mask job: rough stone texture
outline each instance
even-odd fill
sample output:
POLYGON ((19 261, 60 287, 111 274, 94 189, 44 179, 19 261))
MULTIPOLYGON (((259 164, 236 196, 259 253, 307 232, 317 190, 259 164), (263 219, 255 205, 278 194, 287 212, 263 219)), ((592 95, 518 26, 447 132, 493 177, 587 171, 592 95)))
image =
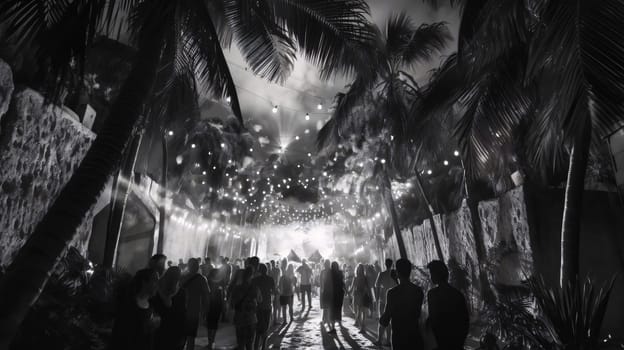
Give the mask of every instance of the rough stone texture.
MULTIPOLYGON (((9 264, 37 223, 45 214, 48 208, 76 169, 95 137, 93 133, 78 122, 64 115, 59 107, 44 105, 44 98, 38 93, 29 89, 15 93, 9 112, 6 114, 8 128, 2 132, 0 140, 0 213, 0 266, 9 264)), ((92 209, 85 218, 79 229, 75 239, 71 244, 79 249, 82 254, 86 253, 93 216, 92 209)))
POLYGON ((14 88, 12 72, 8 64, 0 59, 0 122, 2 121, 2 117, 8 110, 13 92, 14 88))
POLYGON ((479 213, 483 230, 484 241, 488 260, 494 268, 491 277, 496 283, 518 285, 526 276, 531 274, 533 270, 533 255, 531 249, 526 207, 524 199, 523 187, 518 187, 508 192, 496 199, 479 203, 479 213))

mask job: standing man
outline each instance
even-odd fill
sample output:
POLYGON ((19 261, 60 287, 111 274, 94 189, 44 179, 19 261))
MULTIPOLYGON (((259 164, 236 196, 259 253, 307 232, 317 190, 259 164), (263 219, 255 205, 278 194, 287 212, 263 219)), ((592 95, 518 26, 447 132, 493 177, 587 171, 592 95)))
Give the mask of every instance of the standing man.
POLYGON ((187 339, 186 344, 186 350, 195 350, 195 339, 197 335, 200 318, 208 311, 210 295, 207 279, 199 273, 199 260, 192 258, 188 262, 188 273, 183 280, 182 287, 185 289, 187 297, 187 305, 186 324, 185 326, 187 339))
MULTIPOLYGON (((280 317, 280 315, 279 292, 275 291, 273 301, 273 316, 274 324, 277 324, 280 317)), ((281 272, 279 268, 276 264, 275 260, 270 260, 271 267, 270 276, 273 280, 275 285, 279 283, 281 272)))
POLYGON ((261 300, 257 308, 257 320, 258 320, 256 332, 255 349, 266 349, 267 334, 270 323, 272 312, 272 300, 276 290, 275 283, 272 278, 268 274, 268 270, 266 264, 259 264, 258 269, 258 275, 252 279, 251 284, 260 291, 261 300))
POLYGON ((379 321, 380 325, 387 327, 392 323, 392 349, 405 349, 422 350, 424 346, 419 327, 419 320, 424 297, 424 293, 420 287, 412 283, 409 278, 411 273, 412 265, 410 261, 406 259, 400 259, 395 263, 399 281, 399 285, 387 291, 385 309, 379 321))
POLYGON ((148 268, 152 269, 157 272, 159 278, 163 276, 166 269, 165 265, 168 258, 163 254, 158 253, 160 254, 156 254, 151 257, 148 264, 148 268))
POLYGON ((200 264, 200 270, 203 276, 207 278, 210 274, 210 271, 215 268, 211 262, 211 261, 210 257, 205 257, 204 262, 201 266, 200 264))
MULTIPOLYGON (((384 310, 386 305, 386 298, 388 290, 398 285, 393 277, 397 274, 392 268, 393 264, 393 259, 386 259, 385 264, 386 270, 379 273, 374 285, 378 304, 378 310, 380 317, 384 310)), ((386 337, 386 343, 389 343, 391 338, 390 329, 379 324, 378 329, 378 334, 377 343, 381 346, 384 334, 386 337)))
POLYGON ((302 260, 302 265, 298 267, 296 271, 300 276, 300 287, 302 306, 302 313, 305 309, 305 297, 307 294, 308 300, 308 309, 311 309, 312 305, 311 304, 311 292, 312 276, 312 272, 311 268, 307 264, 305 259, 302 260))
POLYGON ((427 295, 429 315, 427 322, 433 331, 439 350, 459 350, 464 349, 464 343, 469 331, 469 314, 465 299, 462 293, 453 287, 448 283, 449 273, 447 267, 442 261, 434 260, 427 265, 430 272, 431 279, 435 287, 430 290, 427 295))

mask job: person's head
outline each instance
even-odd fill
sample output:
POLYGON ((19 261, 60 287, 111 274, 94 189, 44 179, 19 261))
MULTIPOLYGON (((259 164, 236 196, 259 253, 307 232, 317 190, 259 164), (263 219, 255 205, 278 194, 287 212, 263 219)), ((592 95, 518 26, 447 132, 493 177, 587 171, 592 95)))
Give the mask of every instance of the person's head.
POLYGON ((438 260, 433 260, 426 266, 429 270, 431 279, 434 284, 439 284, 448 283, 449 273, 447 266, 442 261, 438 260))
POLYGON ((181 258, 179 258, 178 262, 179 264, 183 264, 183 259, 181 258))
POLYGON ((229 258, 228 257, 224 257, 223 260, 226 264, 229 263, 229 258))
POLYGON ((339 266, 338 262, 335 261, 331 263, 331 270, 335 271, 339 271, 340 270, 340 266, 339 266))
POLYGON ((205 257, 204 261, 206 265, 207 264, 211 264, 211 260, 210 257, 205 257))
POLYGON ((358 264, 356 268, 355 275, 357 277, 364 277, 364 266, 362 264, 358 264))
POLYGON ((167 266, 169 267, 173 266, 173 262, 170 260, 168 261, 167 262, 167 266))
POLYGON ((253 271, 258 271, 258 270, 260 263, 260 259, 256 256, 254 256, 249 258, 249 265, 255 270, 253 271))
POLYGON ((250 266, 248 266, 240 271, 239 274, 241 275, 241 279, 242 283, 246 284, 250 283, 251 279, 253 275, 253 268, 250 266))
POLYGON ((268 272, 267 266, 264 264, 260 264, 258 268, 258 273, 261 275, 267 275, 267 270, 268 272))
POLYGON ((327 258, 324 262, 324 267, 325 269, 329 269, 331 268, 331 264, 332 264, 330 260, 328 259, 327 258))
POLYGON ((275 260, 270 260, 270 264, 272 268, 275 268, 275 260))
POLYGON ((133 279, 134 290, 135 296, 148 298, 155 295, 158 287, 158 275, 155 269, 147 268, 137 271, 133 279))
POLYGON ((166 256, 162 254, 154 254, 150 259, 148 265, 148 267, 153 269, 158 273, 159 277, 163 275, 165 271, 165 264, 167 260, 166 256))
POLYGON ((387 270, 390 270, 392 268, 393 264, 393 260, 388 258, 388 259, 385 260, 385 265, 387 270))
POLYGON ((181 270, 177 267, 169 267, 159 281, 159 288, 162 294, 169 296, 175 295, 179 288, 179 284, 181 277, 181 270))
POLYGON ((307 264, 306 259, 302 259, 302 264, 303 266, 307 266, 307 264))
POLYGON ((410 273, 411 275, 412 266, 411 262, 407 259, 398 259, 396 263, 396 268, 397 274, 399 279, 403 281, 409 281, 410 273))
POLYGON ((198 260, 194 258, 190 258, 188 261, 188 265, 187 266, 189 273, 193 274, 198 272, 199 270, 199 264, 198 260))

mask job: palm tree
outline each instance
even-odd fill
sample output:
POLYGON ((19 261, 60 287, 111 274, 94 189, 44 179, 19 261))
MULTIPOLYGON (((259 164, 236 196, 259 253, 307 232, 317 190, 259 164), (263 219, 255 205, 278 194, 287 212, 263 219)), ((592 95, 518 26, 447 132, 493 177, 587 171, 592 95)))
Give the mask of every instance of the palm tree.
POLYGON ((579 271, 579 246, 584 186, 588 155, 593 143, 623 123, 624 89, 621 83, 624 73, 624 42, 618 33, 624 30, 624 2, 617 0, 598 2, 586 0, 550 0, 545 1, 466 1, 460 32, 457 64, 454 68, 455 77, 460 81, 457 88, 446 90, 446 98, 440 99, 441 93, 434 99, 448 107, 450 103, 443 103, 459 98, 461 109, 458 133, 462 142, 464 156, 473 176, 484 172, 485 166, 504 145, 525 137, 524 156, 533 167, 552 168, 562 148, 567 150, 569 161, 561 234, 560 283, 562 287, 577 280, 579 271))
MULTIPOLYGON (((400 167, 405 158, 397 157, 396 152, 410 139, 405 131, 409 115, 407 100, 410 93, 404 70, 412 67, 422 61, 430 59, 444 47, 450 36, 444 23, 426 24, 417 27, 405 13, 390 16, 382 34, 378 29, 376 38, 362 54, 369 63, 356 71, 356 76, 348 91, 337 96, 336 109, 330 120, 318 134, 318 143, 320 148, 328 148, 353 132, 351 125, 354 118, 363 118, 354 112, 354 108, 372 96, 379 98, 372 114, 365 122, 372 134, 377 135, 383 130, 388 130, 393 139, 389 141, 392 146, 385 148, 383 158, 389 160, 388 164, 383 164, 380 170, 383 180, 382 182, 397 239, 401 257, 408 258, 402 238, 392 194, 389 167, 393 162, 400 167)), ((433 213, 429 213, 439 258, 443 259, 436 228, 433 219, 433 213)))
POLYGON ((214 95, 221 97, 230 96, 233 113, 242 120, 235 89, 223 52, 218 31, 213 21, 214 9, 223 9, 224 20, 233 31, 235 40, 254 72, 276 80, 283 79, 289 71, 297 48, 301 50, 306 58, 321 67, 324 78, 336 73, 349 72, 357 61, 355 50, 369 36, 365 18, 369 8, 363 0, 329 0, 313 2, 279 0, 269 1, 224 1, 221 6, 209 6, 213 1, 129 0, 30 1, 10 0, 0 4, 0 23, 6 26, 5 37, 22 46, 35 45, 55 78, 62 77, 73 58, 82 65, 86 50, 100 27, 113 22, 117 13, 128 11, 138 52, 134 65, 113 106, 109 117, 81 164, 7 270, 0 286, 2 314, 0 318, 0 349, 6 349, 15 331, 45 284, 59 257, 73 237, 88 210, 95 202, 111 174, 117 169, 124 150, 141 115, 147 114, 145 107, 161 67, 173 67, 176 75, 190 77, 214 95))

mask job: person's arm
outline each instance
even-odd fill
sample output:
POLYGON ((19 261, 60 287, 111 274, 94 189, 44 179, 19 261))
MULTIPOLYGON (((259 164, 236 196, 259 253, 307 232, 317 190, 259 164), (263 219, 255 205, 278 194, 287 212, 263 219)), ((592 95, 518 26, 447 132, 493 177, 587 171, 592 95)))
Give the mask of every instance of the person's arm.
POLYGON ((386 294, 386 304, 383 312, 379 320, 380 325, 387 328, 390 323, 391 319, 391 311, 393 303, 392 299, 389 294, 390 292, 389 290, 386 294))
POLYGON ((201 286, 201 301, 203 309, 207 312, 207 311, 209 307, 210 299, 210 289, 207 282, 206 278, 202 276, 200 276, 201 286))
POLYGON ((379 296, 381 291, 382 282, 381 281, 381 273, 378 273, 375 283, 374 288, 375 286, 375 292, 377 296, 379 296))

